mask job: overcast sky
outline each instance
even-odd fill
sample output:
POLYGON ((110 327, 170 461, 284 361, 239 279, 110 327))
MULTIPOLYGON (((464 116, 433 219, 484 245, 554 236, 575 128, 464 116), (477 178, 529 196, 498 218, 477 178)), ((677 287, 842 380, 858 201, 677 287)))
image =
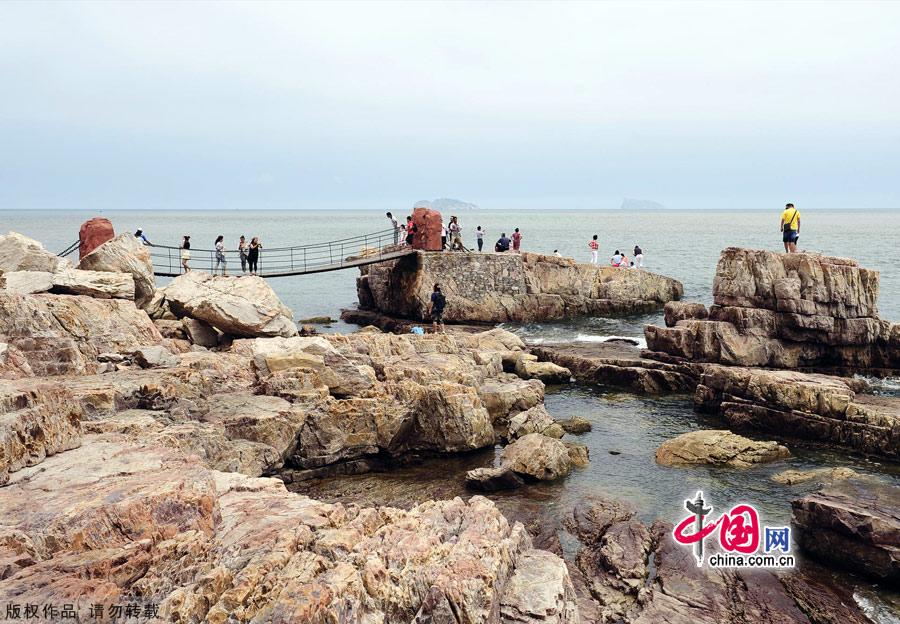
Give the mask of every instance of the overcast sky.
POLYGON ((490 208, 541 207, 617 208, 623 197, 650 199, 674 208, 775 208, 789 200, 809 208, 900 206, 900 2, 614 3, 256 3, 0 3, 0 208, 185 209, 380 207, 439 197, 457 197, 490 208))

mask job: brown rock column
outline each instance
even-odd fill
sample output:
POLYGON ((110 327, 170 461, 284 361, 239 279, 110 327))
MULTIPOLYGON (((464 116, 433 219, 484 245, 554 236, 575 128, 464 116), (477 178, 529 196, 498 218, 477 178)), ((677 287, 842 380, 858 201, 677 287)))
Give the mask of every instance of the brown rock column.
POLYGON ((441 251, 441 229, 442 217, 439 211, 427 208, 416 208, 413 213, 413 223, 417 229, 412 245, 414 249, 430 251, 441 251))
POLYGON ((116 237, 111 223, 108 219, 100 217, 95 217, 82 224, 79 231, 80 246, 79 247, 79 260, 104 243, 116 237))

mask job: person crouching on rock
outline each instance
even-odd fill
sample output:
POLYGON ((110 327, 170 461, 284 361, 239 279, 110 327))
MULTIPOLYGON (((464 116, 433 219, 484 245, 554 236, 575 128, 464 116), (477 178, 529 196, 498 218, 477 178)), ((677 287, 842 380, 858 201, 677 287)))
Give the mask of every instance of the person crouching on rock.
POLYGON ((181 247, 180 257, 181 261, 181 265, 185 273, 190 272, 189 261, 191 256, 190 253, 190 235, 185 235, 182 242, 181 247))
POLYGON ((431 297, 430 314, 432 321, 432 326, 433 332, 444 331, 443 314, 446 303, 446 299, 442 292, 439 284, 435 283, 431 297))
POLYGON ((495 244, 495 252, 505 252, 509 250, 510 244, 510 240, 507 236, 505 232, 503 232, 498 240, 495 244))
POLYGON ((224 235, 219 235, 215 241, 215 266, 213 271, 213 275, 216 275, 221 264, 222 270, 222 276, 227 276, 226 267, 226 259, 224 251, 224 235))

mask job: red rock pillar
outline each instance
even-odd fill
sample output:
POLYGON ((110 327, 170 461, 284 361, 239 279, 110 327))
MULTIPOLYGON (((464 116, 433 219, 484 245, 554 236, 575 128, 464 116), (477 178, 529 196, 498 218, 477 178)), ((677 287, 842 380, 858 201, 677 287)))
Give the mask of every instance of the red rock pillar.
POLYGON ((112 240, 115 236, 114 230, 111 223, 108 219, 100 217, 96 217, 87 221, 81 225, 79 233, 80 244, 79 249, 79 260, 107 241, 112 240))
POLYGON ((413 213, 413 223, 417 229, 412 245, 414 249, 430 251, 439 251, 442 249, 441 242, 441 229, 442 217, 439 211, 427 208, 416 208, 413 213))

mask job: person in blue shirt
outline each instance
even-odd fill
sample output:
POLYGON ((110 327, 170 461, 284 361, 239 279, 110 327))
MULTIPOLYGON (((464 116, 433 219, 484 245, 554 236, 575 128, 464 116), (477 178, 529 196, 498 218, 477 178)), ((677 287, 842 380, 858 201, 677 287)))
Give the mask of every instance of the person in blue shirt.
POLYGON ((510 246, 510 240, 507 236, 505 232, 503 232, 498 240, 495 245, 495 252, 505 252, 509 250, 510 246))
POLYGON ((143 232, 142 228, 138 228, 134 234, 135 238, 140 239, 144 244, 152 246, 152 244, 143 232))

